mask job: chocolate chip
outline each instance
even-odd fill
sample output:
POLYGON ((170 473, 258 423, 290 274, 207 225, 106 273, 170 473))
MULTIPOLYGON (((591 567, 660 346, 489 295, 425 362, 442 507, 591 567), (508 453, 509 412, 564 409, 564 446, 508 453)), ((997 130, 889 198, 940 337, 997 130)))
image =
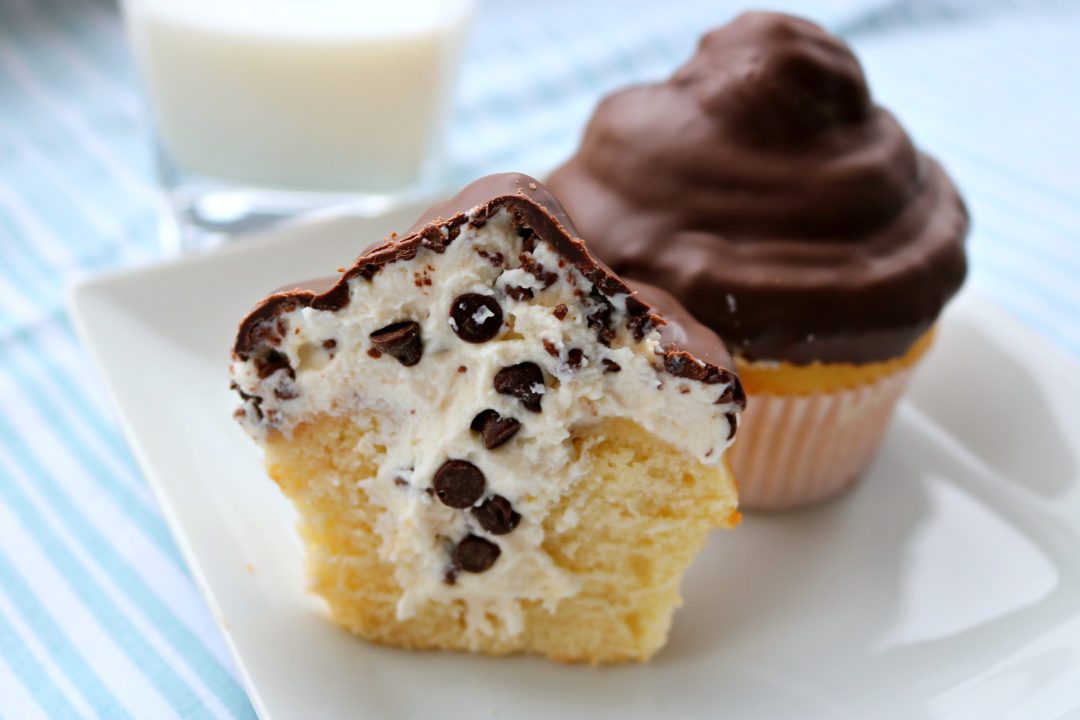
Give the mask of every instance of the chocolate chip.
POLYGON ((474 465, 464 460, 448 460, 436 471, 433 482, 435 493, 443 504, 455 508, 467 508, 472 506, 484 495, 486 483, 483 473, 474 465))
POLYGON ((370 334, 369 338, 376 349, 395 358, 404 366, 413 366, 419 362, 423 353, 423 345, 420 333, 420 327, 418 323, 413 321, 402 321, 385 327, 370 334))
POLYGON ((483 529, 494 535, 501 535, 509 533, 516 528, 520 521, 521 516, 513 510, 511 503, 504 497, 496 495, 486 500, 481 506, 472 509, 472 514, 483 529))
POLYGON ((557 304, 553 310, 553 313, 557 319, 562 320, 567 316, 568 310, 567 306, 564 304, 557 304))
POLYGON ((454 551, 454 560, 457 567, 467 572, 478 573, 488 570, 495 562, 501 554, 499 546, 492 542, 476 535, 469 535, 459 542, 454 551))
POLYGON ((497 335, 502 325, 502 310, 497 300, 493 297, 472 293, 459 295, 453 302, 450 313, 450 321, 452 329, 462 340, 472 343, 482 343, 490 340, 497 335))
POLYGON ((540 412, 544 386, 544 374, 540 367, 532 362, 526 362, 503 368, 497 372, 494 378, 494 387, 498 393, 513 396, 519 399, 525 408, 533 412, 540 412))
POLYGON ((584 359, 584 352, 579 348, 572 348, 568 351, 567 360, 567 365, 574 369, 580 368, 584 359))
POLYGON ((605 372, 611 372, 616 373, 621 371, 621 366, 616 362, 607 358, 602 359, 602 363, 605 369, 605 372))
POLYGON ((495 449, 510 440, 521 428, 521 423, 513 418, 502 418, 496 410, 486 409, 478 414, 470 424, 472 430, 480 433, 486 449, 495 449))

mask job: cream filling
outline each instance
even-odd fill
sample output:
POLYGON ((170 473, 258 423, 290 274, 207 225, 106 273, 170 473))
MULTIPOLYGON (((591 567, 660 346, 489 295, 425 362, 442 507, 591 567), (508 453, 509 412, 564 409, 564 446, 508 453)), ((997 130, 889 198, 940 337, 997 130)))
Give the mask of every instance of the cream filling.
MULTIPOLYGON (((493 616, 513 634, 522 630, 521 600, 537 600, 550 608, 578 591, 577 579, 554 565, 542 548, 544 518, 583 473, 572 457, 571 436, 576 429, 607 417, 627 417, 704 464, 718 464, 730 440, 726 414, 739 411, 733 403, 715 404, 726 387, 677 378, 660 370, 659 335, 655 330, 638 343, 624 325, 626 296, 612 298, 614 339, 610 348, 601 345, 586 318, 593 308, 590 282, 542 241, 531 254, 548 271, 558 272, 558 280, 549 287, 518 266, 523 244, 504 209, 477 229, 466 225, 442 254, 421 248, 415 260, 386 264, 371 280, 351 279, 349 305, 336 312, 305 308, 280 316, 285 337, 279 348, 295 371, 295 382, 282 370, 260 381, 254 361, 233 361, 230 372, 241 391, 263 397, 261 408, 282 432, 320 413, 349 414, 360 407, 375 410, 380 417, 377 431, 368 434, 359 451, 379 458, 379 475, 360 483, 372 503, 384 509, 375 529, 382 537, 380 556, 392 565, 403 592, 396 614, 404 620, 426 602, 465 601, 470 632, 491 633, 493 616), (435 472, 447 459, 467 459, 485 474, 488 493, 505 496, 523 519, 509 534, 490 536, 465 511, 447 507, 426 491, 435 472), (469 291, 496 297, 502 306, 504 328, 494 340, 478 344, 466 343, 456 335, 448 312, 456 297, 469 291), (405 319, 419 323, 424 347, 420 363, 408 368, 389 356, 370 358, 370 333, 405 319), (516 398, 495 392, 492 377, 504 367, 527 361, 541 366, 546 376, 541 413, 529 412, 516 398), (488 571, 478 574, 460 573, 454 585, 443 581, 449 560, 446 547, 471 532, 499 544, 502 555, 488 571), (489 408, 523 423, 519 432, 504 446, 488 451, 469 424, 478 413, 489 408), (532 288, 536 298, 518 302, 502 291, 507 285, 532 288), (490 264, 479 252, 503 254, 510 269, 490 264), (567 352, 574 347, 585 352, 579 368, 567 364, 567 352), (619 363, 620 372, 605 372, 604 358, 619 363), (561 303, 569 310, 561 321, 552 309, 561 303), (544 350, 544 339, 557 350, 558 358, 544 350)), ((245 426, 259 440, 267 430, 249 414, 245 426)), ((475 319, 483 320, 490 311, 479 310, 475 319)), ((572 511, 561 522, 575 523, 572 511)))

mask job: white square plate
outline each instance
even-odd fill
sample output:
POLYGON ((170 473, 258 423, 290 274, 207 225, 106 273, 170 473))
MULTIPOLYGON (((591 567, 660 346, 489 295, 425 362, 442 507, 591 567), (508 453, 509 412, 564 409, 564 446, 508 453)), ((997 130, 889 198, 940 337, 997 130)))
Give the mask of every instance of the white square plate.
POLYGON ((326 219, 279 230, 264 239, 175 263, 92 279, 73 290, 71 307, 78 329, 101 369, 128 436, 192 571, 228 638, 256 709, 264 720, 323 718, 693 718, 1043 718, 1080 714, 1080 367, 976 294, 967 293, 947 311, 938 340, 894 421, 873 469, 853 492, 821 507, 772 517, 749 516, 735 532, 717 532, 684 581, 685 606, 678 612, 669 644, 650 664, 599 669, 562 666, 534 658, 494 659, 455 654, 415 653, 368 645, 331 625, 319 601, 306 593, 302 553, 291 508, 263 473, 256 448, 231 418, 237 399, 227 390, 226 363, 237 322, 265 292, 291 281, 330 274, 375 239, 409 226, 419 210, 411 206, 374 220, 326 219))

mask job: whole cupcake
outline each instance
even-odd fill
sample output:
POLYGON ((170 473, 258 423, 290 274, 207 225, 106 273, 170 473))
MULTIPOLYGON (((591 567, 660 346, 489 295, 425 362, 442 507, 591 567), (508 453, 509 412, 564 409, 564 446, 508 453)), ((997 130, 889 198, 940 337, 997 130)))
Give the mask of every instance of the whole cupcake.
POLYGON ((743 508, 764 509, 793 507, 829 497, 853 483, 870 463, 913 368, 932 341, 936 318, 964 280, 968 216, 959 193, 937 161, 918 151, 892 114, 872 102, 860 65, 848 46, 813 23, 777 13, 748 13, 704 37, 695 56, 664 83, 631 87, 603 99, 589 124, 579 152, 551 176, 548 186, 560 197, 592 251, 620 274, 662 285, 731 345, 749 400, 731 456, 743 508))

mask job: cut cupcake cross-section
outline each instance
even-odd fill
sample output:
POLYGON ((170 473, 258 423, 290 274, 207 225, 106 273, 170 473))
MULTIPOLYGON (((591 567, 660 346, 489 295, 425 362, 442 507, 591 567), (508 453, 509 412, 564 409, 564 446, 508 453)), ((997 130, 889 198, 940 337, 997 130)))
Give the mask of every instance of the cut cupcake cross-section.
POLYGON ((556 200, 528 176, 509 174, 485 177, 426 214, 405 237, 393 237, 365 252, 340 277, 272 295, 262 301, 240 326, 229 372, 243 402, 236 417, 264 448, 269 473, 299 510, 314 583, 338 622, 368 640, 413 648, 459 649, 491 653, 534 652, 565 661, 606 662, 647 658, 665 642, 683 573, 711 528, 737 522, 736 491, 722 458, 734 435, 745 397, 721 342, 660 289, 627 285, 591 257, 556 200))

